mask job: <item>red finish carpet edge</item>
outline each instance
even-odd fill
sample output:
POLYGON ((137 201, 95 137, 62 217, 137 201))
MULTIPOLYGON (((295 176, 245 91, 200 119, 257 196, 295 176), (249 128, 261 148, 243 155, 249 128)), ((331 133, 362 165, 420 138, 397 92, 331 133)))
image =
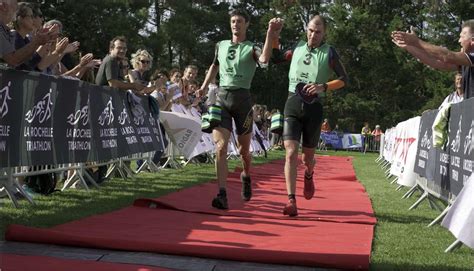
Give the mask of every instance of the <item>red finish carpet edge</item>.
MULTIPOLYGON (((54 227, 50 229, 40 229, 14 225, 8 227, 5 240, 45 243, 74 246, 126 250, 131 251, 143 251, 243 261, 349 269, 368 269, 374 225, 376 221, 368 198, 362 185, 357 182, 350 159, 342 157, 325 157, 319 156, 315 174, 316 188, 316 197, 309 201, 302 199, 302 182, 298 182, 298 195, 297 199, 300 215, 296 218, 289 218, 282 215, 281 211, 287 200, 283 174, 283 160, 256 167, 252 172, 252 180, 254 188, 254 196, 250 202, 243 202, 240 198, 240 186, 239 173, 234 173, 229 177, 228 190, 230 211, 213 210, 209 205, 217 189, 214 183, 205 184, 179 191, 160 198, 151 200, 143 199, 137 200, 133 206, 109 213, 93 216, 54 227)), ((299 166, 297 175, 302 176, 303 168, 299 166)))

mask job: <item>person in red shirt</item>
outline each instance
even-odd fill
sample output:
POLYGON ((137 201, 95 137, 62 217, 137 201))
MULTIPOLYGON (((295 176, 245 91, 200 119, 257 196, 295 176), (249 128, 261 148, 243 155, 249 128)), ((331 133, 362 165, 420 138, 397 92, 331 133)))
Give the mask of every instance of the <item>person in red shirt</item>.
POLYGON ((324 120, 321 126, 321 132, 326 133, 327 133, 331 132, 331 128, 327 118, 325 119, 324 120))

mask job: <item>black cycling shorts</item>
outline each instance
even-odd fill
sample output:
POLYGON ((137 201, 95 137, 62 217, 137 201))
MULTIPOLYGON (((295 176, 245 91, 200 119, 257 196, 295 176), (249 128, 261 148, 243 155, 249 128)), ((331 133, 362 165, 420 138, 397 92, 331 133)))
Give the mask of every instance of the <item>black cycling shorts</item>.
POLYGON ((302 101, 302 99, 295 94, 290 92, 285 105, 284 114, 284 119, 283 140, 295 140, 299 142, 302 135, 302 146, 308 148, 315 148, 319 141, 321 126, 323 119, 323 107, 320 101, 316 101, 312 104, 307 104, 302 101))
POLYGON ((252 111, 253 103, 250 95, 250 91, 246 89, 239 89, 231 90, 219 89, 217 96, 216 104, 222 108, 221 122, 219 126, 224 128, 232 132, 232 119, 233 117, 236 126, 237 134, 242 135, 248 134, 252 132, 253 122, 253 109, 252 111))

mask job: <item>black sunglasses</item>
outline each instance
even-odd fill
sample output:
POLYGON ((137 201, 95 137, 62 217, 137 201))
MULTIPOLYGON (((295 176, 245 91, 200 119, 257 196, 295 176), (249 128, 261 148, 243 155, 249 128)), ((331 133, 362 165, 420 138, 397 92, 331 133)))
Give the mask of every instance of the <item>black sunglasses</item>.
POLYGON ((151 62, 147 60, 140 60, 141 63, 145 64, 149 64, 151 62))

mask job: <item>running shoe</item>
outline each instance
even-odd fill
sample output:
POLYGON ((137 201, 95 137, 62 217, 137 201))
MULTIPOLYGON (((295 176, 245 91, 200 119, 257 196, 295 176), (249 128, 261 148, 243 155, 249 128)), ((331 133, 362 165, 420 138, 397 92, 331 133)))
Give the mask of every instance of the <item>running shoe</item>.
POLYGON ((313 197, 315 192, 315 188, 313 180, 313 174, 308 174, 310 173, 305 172, 304 177, 304 195, 305 199, 309 200, 313 197))
POLYGON ((251 199, 252 195, 251 181, 250 176, 244 176, 242 172, 241 175, 242 187, 241 196, 244 201, 248 201, 251 199))
POLYGON ((212 207, 223 210, 227 210, 228 208, 228 204, 227 197, 221 194, 218 194, 212 201, 212 207))
POLYGON ((296 201, 295 199, 290 199, 286 205, 283 210, 283 214, 292 217, 297 216, 298 214, 297 208, 296 201))

